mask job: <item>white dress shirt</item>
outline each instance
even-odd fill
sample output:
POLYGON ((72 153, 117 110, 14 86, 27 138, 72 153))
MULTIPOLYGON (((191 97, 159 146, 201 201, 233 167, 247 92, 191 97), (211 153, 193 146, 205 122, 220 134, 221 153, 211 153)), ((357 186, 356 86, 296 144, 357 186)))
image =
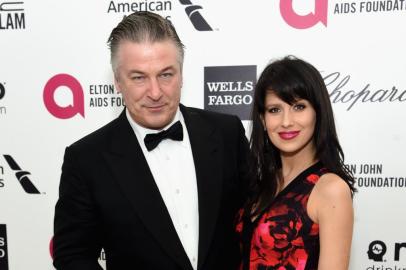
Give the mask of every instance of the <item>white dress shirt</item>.
POLYGON ((144 143, 144 136, 150 133, 157 133, 162 130, 153 130, 142 127, 133 120, 130 115, 128 109, 126 109, 126 116, 136 136, 159 190, 180 240, 192 265, 195 270, 197 269, 199 230, 198 198, 195 167, 189 137, 184 120, 179 108, 172 122, 163 129, 168 128, 177 121, 182 122, 183 134, 183 141, 176 141, 169 139, 162 140, 157 147, 150 151, 147 150, 144 143))

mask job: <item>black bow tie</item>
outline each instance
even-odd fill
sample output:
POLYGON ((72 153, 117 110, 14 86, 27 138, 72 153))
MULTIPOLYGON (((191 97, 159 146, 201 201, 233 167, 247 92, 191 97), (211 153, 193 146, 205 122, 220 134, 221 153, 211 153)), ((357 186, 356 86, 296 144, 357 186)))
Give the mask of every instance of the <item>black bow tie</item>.
POLYGON ((165 139, 170 139, 178 141, 182 141, 183 139, 183 132, 182 125, 180 121, 178 121, 166 130, 164 130, 158 133, 152 134, 147 134, 144 139, 144 142, 146 147, 148 151, 150 151, 157 147, 160 142, 165 139))

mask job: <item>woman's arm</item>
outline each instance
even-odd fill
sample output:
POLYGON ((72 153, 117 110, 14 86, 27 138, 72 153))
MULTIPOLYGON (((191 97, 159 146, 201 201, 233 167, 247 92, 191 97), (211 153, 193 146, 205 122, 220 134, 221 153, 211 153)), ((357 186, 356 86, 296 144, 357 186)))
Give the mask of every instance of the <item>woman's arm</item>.
POLYGON ((307 208, 310 218, 315 222, 319 224, 320 244, 320 253, 318 270, 347 270, 349 265, 353 226, 353 209, 351 192, 347 184, 339 176, 330 173, 322 176, 314 188, 310 196, 307 208))

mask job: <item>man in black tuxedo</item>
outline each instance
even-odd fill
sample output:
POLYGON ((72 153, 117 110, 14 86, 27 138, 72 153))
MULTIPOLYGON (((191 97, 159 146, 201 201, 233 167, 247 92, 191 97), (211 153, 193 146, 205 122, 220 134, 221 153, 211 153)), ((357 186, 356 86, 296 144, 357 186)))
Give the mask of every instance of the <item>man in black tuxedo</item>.
POLYGON ((59 270, 86 270, 101 269, 98 260, 102 247, 106 255, 106 267, 110 270, 136 269, 195 270, 236 269, 239 258, 238 245, 234 238, 234 217, 244 198, 244 180, 248 145, 241 122, 237 117, 185 107, 179 103, 182 83, 183 46, 172 24, 158 15, 148 12, 137 12, 124 18, 110 35, 109 42, 116 87, 122 94, 127 107, 119 117, 100 129, 67 147, 63 163, 59 198, 55 210, 54 265, 59 270))
POLYGON ((86 270, 101 269, 98 260, 102 247, 105 252, 107 270, 137 269, 196 270, 236 269, 239 259, 238 245, 234 238, 234 221, 236 213, 244 199, 244 191, 248 145, 241 122, 237 117, 186 107, 180 104, 182 81, 183 45, 171 23, 160 16, 149 12, 136 12, 124 18, 112 32, 109 41, 116 88, 122 93, 126 108, 117 119, 68 147, 65 154, 60 185, 60 196, 55 208, 54 265, 59 270, 86 270))

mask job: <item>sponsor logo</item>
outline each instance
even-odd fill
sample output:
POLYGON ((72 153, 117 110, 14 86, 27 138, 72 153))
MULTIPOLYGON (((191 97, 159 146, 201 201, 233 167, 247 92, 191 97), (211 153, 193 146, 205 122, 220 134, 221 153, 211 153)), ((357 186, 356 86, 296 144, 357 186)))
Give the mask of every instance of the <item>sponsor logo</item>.
POLYGON ((384 242, 377 240, 370 242, 369 248, 367 254, 368 254, 368 258, 372 260, 381 262, 383 261, 383 257, 386 252, 387 248, 384 242))
POLYGON ((370 164, 364 163, 366 164, 347 164, 346 166, 349 171, 354 175, 355 182, 358 188, 406 188, 406 176, 393 176, 384 174, 384 168, 383 164, 370 164))
POLYGON ((328 17, 345 14, 354 14, 365 15, 371 13, 386 13, 404 11, 406 10, 406 0, 388 0, 366 1, 337 1, 329 5, 329 0, 316 0, 310 1, 288 0, 280 0, 279 3, 280 14, 284 21, 290 26, 297 29, 307 29, 313 27, 319 23, 327 27, 328 17), (307 9, 312 11, 306 13, 305 11, 298 12, 297 7, 299 4, 307 9))
MULTIPOLYGON (((85 100, 84 91, 81 83, 74 77, 68 74, 57 74, 48 80, 44 88, 43 95, 43 99, 46 109, 55 117, 61 119, 68 119, 73 117, 78 114, 85 118, 85 100), (64 106, 57 102, 56 97, 57 92, 63 90, 62 87, 66 90, 67 89, 72 101, 68 104, 64 106)), ((104 107, 121 108, 124 106, 124 101, 120 93, 117 92, 113 84, 91 84, 87 86, 89 98, 88 108, 106 108, 104 107)))
POLYGON ((334 10, 333 14, 346 14, 357 13, 361 14, 370 13, 397 12, 398 11, 406 10, 406 2, 403 0, 382 0, 378 1, 364 1, 342 2, 336 3, 334 6, 334 10))
MULTIPOLYGON (((386 243, 380 240, 373 240, 369 245, 367 253, 369 259, 375 262, 374 264, 365 268, 368 270, 384 270, 388 269, 395 270, 406 270, 406 267, 397 265, 397 264, 401 259, 401 249, 405 249, 406 252, 406 243, 394 243, 393 247, 393 257, 394 265, 389 265, 388 260, 390 260, 386 254, 388 250, 388 247, 386 243), (383 262, 386 265, 382 265, 383 262)), ((392 248, 390 245, 389 248, 392 248)))
POLYGON ((8 264, 8 257, 7 240, 7 236, 6 225, 4 224, 0 224, 0 269, 4 270, 8 270, 9 269, 8 264))
MULTIPOLYGON (((6 92, 5 85, 6 83, 4 82, 2 83, 0 83, 0 102, 4 97, 6 92)), ((5 106, 2 106, 0 103, 0 116, 3 115, 5 115, 7 111, 5 106)))
POLYGON ((27 171, 22 170, 20 167, 13 158, 12 156, 8 155, 3 155, 10 168, 15 172, 15 176, 19 182, 26 193, 33 194, 40 194, 39 190, 36 188, 28 176, 29 175, 31 175, 31 173, 27 171))
POLYGON ((82 87, 78 80, 74 77, 68 74, 58 74, 49 79, 44 88, 43 95, 43 99, 45 106, 50 113, 57 118, 64 119, 71 118, 77 114, 79 114, 84 118, 84 96, 82 87), (62 106, 58 104, 55 100, 55 92, 62 86, 67 87, 70 91, 73 97, 72 104, 68 104, 67 106, 62 106))
POLYGON ((253 98, 253 94, 256 80, 256 66, 252 65, 248 66, 222 66, 204 67, 204 108, 208 110, 213 111, 237 115, 239 116, 241 120, 249 120, 253 98))
POLYGON ((385 88, 376 88, 369 83, 366 83, 364 87, 357 89, 351 86, 351 75, 344 75, 339 72, 333 72, 324 76, 324 81, 329 91, 330 98, 332 103, 344 104, 347 106, 345 110, 349 111, 357 105, 369 103, 385 103, 406 102, 406 90, 400 90, 398 86, 392 86, 385 88))
MULTIPOLYGON (((293 5, 293 0, 280 0, 280 12, 283 18, 287 24, 295 28, 300 29, 306 29, 312 27, 320 22, 326 26, 327 26, 328 8, 328 0, 315 0, 315 11, 309 13, 305 15, 300 15, 294 10, 293 5)), ((308 3, 310 1, 305 1, 308 3)))
MULTIPOLYGON (((161 15, 167 19, 171 20, 171 15, 167 14, 172 10, 172 1, 155 1, 140 0, 136 1, 110 1, 107 9, 107 13, 130 13, 138 11, 149 11, 157 13, 166 13, 161 15)), ((204 8, 199 5, 195 5, 189 0, 179 0, 179 3, 185 7, 185 12, 193 26, 197 31, 213 31, 212 27, 211 27, 200 11, 204 8)))
POLYGON ((124 105, 124 101, 121 95, 122 94, 117 93, 113 84, 92 84, 88 87, 89 91, 88 92, 90 97, 88 106, 92 108, 101 107, 123 107, 124 105))
POLYGON ((26 29, 26 23, 24 9, 24 2, 20 1, 0 1, 0 30, 26 29))
POLYGON ((196 30, 201 31, 211 31, 213 30, 198 10, 203 8, 202 7, 198 5, 193 5, 191 1, 187 0, 181 0, 179 1, 182 5, 186 5, 185 10, 186 13, 196 30))
MULTIPOLYGON (((155 1, 139 0, 137 1, 129 1, 125 2, 121 1, 110 1, 108 6, 107 13, 130 13, 140 11, 148 11, 157 13, 159 12, 172 11, 172 1, 155 1)), ((164 16, 168 19, 170 19, 170 16, 164 16)))

